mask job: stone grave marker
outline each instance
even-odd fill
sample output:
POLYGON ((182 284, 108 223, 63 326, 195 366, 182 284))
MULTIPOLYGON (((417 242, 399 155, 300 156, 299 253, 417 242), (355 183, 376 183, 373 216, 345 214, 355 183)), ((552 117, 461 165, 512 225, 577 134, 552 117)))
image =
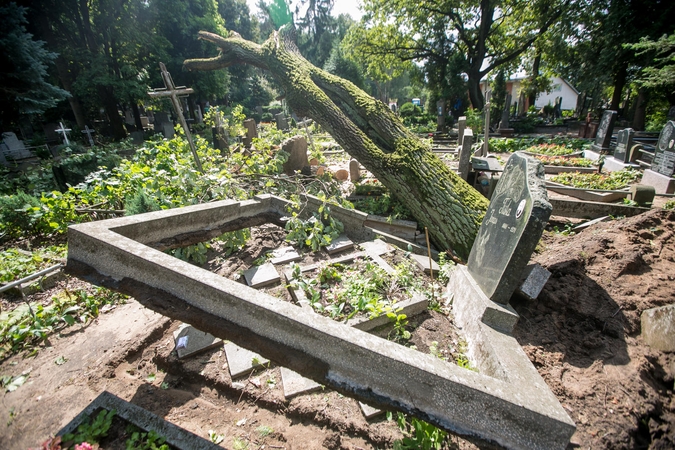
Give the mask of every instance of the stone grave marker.
POLYGON ((163 129, 165 123, 171 123, 168 112, 159 111, 154 113, 154 120, 153 125, 155 133, 164 133, 164 127, 163 129))
POLYGON ((275 115, 275 119, 277 126, 277 130, 287 131, 289 130, 289 126, 288 121, 284 113, 282 112, 275 115))
POLYGON ((349 165, 349 167, 350 179, 352 183, 356 183, 360 178, 360 163, 355 159, 351 159, 349 165))
POLYGON ((25 146, 23 141, 19 140, 15 133, 11 132, 2 132, 2 144, 6 147, 2 150, 5 159, 16 160, 27 158, 33 156, 31 152, 25 146))
POLYGON ((280 280, 280 277, 272 263, 266 263, 262 265, 252 267, 244 272, 244 276, 248 286, 255 288, 263 287, 274 283, 280 280))
POLYGON ((266 364, 269 363, 269 360, 256 353, 238 346, 232 342, 228 342, 224 345, 224 349, 226 356, 230 375, 233 380, 248 374, 253 370, 266 364))
POLYGON ((251 118, 249 119, 244 120, 243 124, 246 129, 246 137, 250 138, 250 139, 259 137, 258 136, 257 130, 257 126, 256 123, 254 119, 251 118))
POLYGON ((460 116, 458 119, 458 148, 461 148, 465 131, 466 127, 466 116, 460 116))
POLYGON ((501 304, 507 304, 511 296, 519 285, 523 272, 541 236, 552 210, 545 185, 543 165, 535 159, 517 152, 510 157, 494 193, 471 251, 467 266, 470 274, 482 290, 491 300, 501 304))
POLYGON ((80 131, 84 134, 86 134, 90 147, 91 147, 95 146, 94 139, 93 141, 92 134, 95 133, 95 130, 89 128, 88 125, 86 125, 84 130, 80 131))
POLYGON ((56 132, 62 134, 64 143, 67 146, 71 145, 70 144, 68 137, 68 132, 73 131, 70 129, 66 129, 62 122, 59 123, 60 127, 54 130, 56 132))
POLYGON ((473 142, 473 131, 468 127, 464 132, 461 147, 459 153, 459 173, 460 177, 466 181, 468 177, 470 167, 471 151, 472 146, 473 142))
POLYGON ((440 269, 440 267, 437 262, 432 259, 431 262, 432 266, 430 271, 430 261, 428 256, 426 255, 412 254, 412 252, 409 256, 417 265, 421 269, 427 274, 430 274, 432 269, 434 275, 437 275, 440 269))
POLYGON ((306 137, 299 135, 297 135, 283 141, 281 149, 289 154, 289 158, 283 165, 283 171, 288 175, 293 175, 296 171, 300 171, 310 166, 307 154, 308 149, 306 137))
POLYGON ((631 150, 633 145, 633 141, 634 131, 631 127, 626 129, 622 130, 617 133, 617 145, 614 152, 614 158, 618 160, 623 163, 630 163, 631 150))
POLYGON ((300 394, 308 394, 320 389, 321 385, 310 379, 304 377, 296 372, 284 367, 280 367, 284 396, 288 400, 291 398, 300 394))
POLYGON ((272 258, 270 262, 275 265, 280 265, 295 261, 302 259, 301 255, 292 247, 287 246, 276 249, 272 252, 272 258))
POLYGON ((173 333, 175 344, 175 348, 179 359, 185 358, 219 346, 223 342, 221 338, 217 338, 210 334, 196 329, 188 324, 183 324, 173 333))
POLYGON ((340 235, 328 245, 325 249, 329 255, 331 255, 347 250, 353 249, 354 245, 353 241, 345 235, 340 235))
POLYGON ((591 150, 601 153, 609 151, 609 146, 611 139, 613 129, 617 116, 617 111, 605 110, 603 114, 600 122, 598 126, 595 142, 591 146, 591 150))
POLYGON ((672 177, 675 170, 675 121, 668 121, 666 125, 661 132, 655 149, 654 157, 652 163, 651 170, 668 177, 672 177))

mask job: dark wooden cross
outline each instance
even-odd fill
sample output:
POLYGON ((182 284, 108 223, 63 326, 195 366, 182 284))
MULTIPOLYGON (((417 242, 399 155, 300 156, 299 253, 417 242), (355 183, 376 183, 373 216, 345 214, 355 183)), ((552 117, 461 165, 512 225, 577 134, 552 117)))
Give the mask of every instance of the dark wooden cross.
POLYGON ((197 152, 184 116, 179 96, 186 96, 195 92, 192 88, 187 88, 184 86, 176 87, 171 77, 164 64, 160 62, 160 67, 165 88, 155 89, 147 94, 154 98, 169 97, 171 100, 175 111, 179 119, 179 121, 184 131, 192 152, 198 171, 203 172, 202 166, 198 157, 197 152))
POLYGON ((96 132, 94 131, 96 130, 90 129, 89 128, 87 124, 85 127, 85 130, 82 130, 82 133, 86 134, 91 147, 93 147, 95 144, 93 139, 91 135, 96 132))

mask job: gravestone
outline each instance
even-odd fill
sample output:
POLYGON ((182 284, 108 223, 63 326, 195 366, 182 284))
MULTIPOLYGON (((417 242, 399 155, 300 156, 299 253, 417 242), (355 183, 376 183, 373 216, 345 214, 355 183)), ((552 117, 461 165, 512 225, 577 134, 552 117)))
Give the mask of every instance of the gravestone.
POLYGON ((535 159, 517 152, 510 157, 494 192, 470 254, 467 266, 470 274, 488 298, 500 304, 506 304, 518 286, 529 259, 539 240, 552 210, 545 185, 543 165, 535 159))
POLYGON ((445 100, 440 100, 438 101, 437 102, 437 131, 442 132, 446 131, 445 130, 446 123, 445 122, 445 100))
POLYGON ((591 149, 592 150, 600 153, 609 151, 609 147, 612 135, 613 128, 617 117, 617 111, 605 110, 603 114, 600 122, 598 126, 597 132, 594 144, 592 144, 591 149))
POLYGON ((56 143, 60 142, 59 134, 55 131, 58 126, 58 123, 48 123, 43 125, 43 131, 45 135, 45 139, 47 143, 56 143))
POLYGON ((243 124, 247 131, 246 133, 246 137, 250 138, 250 139, 259 137, 258 136, 257 130, 257 126, 256 123, 254 119, 248 119, 244 120, 243 124))
POLYGON ((2 135, 2 142, 3 146, 0 150, 3 153, 5 160, 18 160, 31 157, 34 155, 24 145, 23 141, 19 140, 15 133, 11 132, 4 132, 2 135))
POLYGON ((630 162, 631 150, 633 145, 633 141, 634 131, 631 127, 626 129, 622 130, 617 133, 617 145, 614 152, 614 158, 624 163, 630 162))
POLYGON ((289 154, 289 158, 283 165, 283 171, 288 175, 293 175, 296 171, 300 171, 309 166, 309 162, 307 154, 308 147, 306 137, 299 135, 295 136, 285 140, 282 144, 282 150, 289 154))
POLYGON ((217 338, 210 334, 196 329, 192 326, 188 324, 182 324, 173 334, 175 344, 175 348, 178 358, 181 359, 197 354, 219 346, 223 342, 221 338, 217 338))
POLYGON ((68 133, 73 130, 66 128, 65 127, 61 121, 59 124, 59 128, 55 129, 56 132, 62 134, 64 143, 67 146, 71 145, 70 144, 68 137, 68 133))
POLYGON ((289 130, 289 126, 288 121, 284 113, 283 112, 275 115, 275 119, 277 126, 277 130, 287 131, 289 130))
POLYGON ((351 159, 349 165, 350 179, 352 183, 356 183, 360 178, 360 163, 355 159, 351 159))
POLYGON ((473 131, 469 128, 465 129, 467 130, 463 130, 463 137, 461 146, 459 152, 459 173, 460 177, 466 181, 468 177, 470 165, 471 154, 471 150, 473 142, 473 131))
POLYGON ((87 136, 90 147, 93 147, 95 144, 93 139, 91 135, 96 132, 95 131, 95 130, 89 128, 87 124, 85 127, 85 130, 80 131, 87 136))
POLYGON ((460 116, 458 119, 458 147, 461 148, 466 127, 466 116, 460 116))
POLYGON ((675 169, 675 121, 668 121, 666 125, 661 132, 656 146, 654 156, 651 167, 651 170, 667 177, 672 177, 675 169))
POLYGON ((505 99, 505 103, 500 122, 499 129, 500 136, 505 137, 512 137, 515 131, 513 128, 510 128, 509 120, 511 107, 511 94, 507 94, 505 99))
POLYGON ((168 112, 154 112, 154 121, 153 125, 155 133, 164 133, 164 123, 171 123, 168 112))

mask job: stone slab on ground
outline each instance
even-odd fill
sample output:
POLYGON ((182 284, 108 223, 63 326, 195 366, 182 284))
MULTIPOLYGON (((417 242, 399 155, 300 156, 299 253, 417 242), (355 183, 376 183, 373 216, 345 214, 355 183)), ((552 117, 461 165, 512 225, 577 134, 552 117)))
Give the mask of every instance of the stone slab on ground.
POLYGON ((650 169, 646 169, 643 174, 643 176, 640 183, 644 185, 652 186, 657 194, 670 194, 675 193, 675 180, 671 177, 658 173, 650 169))
POLYGON ((604 161, 604 163, 602 167, 604 171, 610 172, 619 171, 628 168, 638 169, 639 165, 635 163, 626 163, 620 160, 619 160, 612 156, 607 156, 604 161))
POLYGON ((264 365, 270 362, 269 360, 256 353, 241 347, 231 342, 229 342, 224 345, 224 350, 227 358, 230 375, 233 380, 251 373, 251 371, 264 365))
POLYGON ((671 304, 665 306, 649 309, 642 312, 641 319, 641 329, 642 337, 646 344, 655 349, 666 352, 675 352, 675 304, 671 304))
POLYGON ((519 294, 530 300, 534 300, 538 297, 551 275, 551 272, 550 272, 539 264, 532 264, 527 266, 523 276, 523 280, 520 286, 517 290, 519 294))
POLYGON ((379 238, 374 240, 360 243, 359 245, 367 254, 372 255, 376 255, 380 256, 394 251, 394 247, 379 238))
POLYGON ((104 391, 68 424, 57 433, 58 437, 69 433, 73 433, 100 408, 110 411, 115 411, 115 416, 123 419, 130 424, 134 425, 144 431, 154 431, 165 439, 165 442, 173 448, 180 450, 191 450, 195 449, 212 450, 222 449, 223 448, 203 438, 165 420, 142 408, 126 401, 108 392, 104 391))
POLYGON ((281 265, 296 261, 302 259, 301 255, 292 247, 280 247, 272 252, 272 258, 270 262, 275 265, 281 265))
POLYGON ((254 266, 244 272, 244 277, 249 287, 256 288, 263 287, 277 282, 280 280, 280 276, 272 263, 266 263, 260 266, 254 266))
POLYGON ((304 377, 296 372, 284 367, 280 367, 283 389, 285 398, 288 400, 293 397, 302 394, 307 394, 315 391, 321 389, 321 385, 309 379, 304 377))
POLYGON ((374 262, 388 274, 391 275, 395 274, 396 270, 390 265, 380 256, 376 254, 368 254, 369 258, 374 262))
POLYGON ((340 235, 329 244, 325 249, 328 254, 331 255, 345 251, 350 250, 354 248, 354 244, 352 240, 348 236, 344 235, 340 235))
POLYGON ((366 419, 371 419, 380 415, 384 413, 384 411, 373 407, 364 403, 359 401, 359 405, 366 419))
POLYGON ((217 338, 210 334, 196 329, 188 324, 182 324, 173 334, 176 347, 176 351, 179 359, 185 358, 219 346, 223 342, 221 338, 217 338))
MULTIPOLYGON (((425 255, 411 254, 409 256, 418 266, 421 269, 427 274, 430 274, 430 268, 429 257, 425 255)), ((432 259, 431 261, 431 265, 434 275, 437 275, 440 270, 440 267, 437 262, 432 259)))

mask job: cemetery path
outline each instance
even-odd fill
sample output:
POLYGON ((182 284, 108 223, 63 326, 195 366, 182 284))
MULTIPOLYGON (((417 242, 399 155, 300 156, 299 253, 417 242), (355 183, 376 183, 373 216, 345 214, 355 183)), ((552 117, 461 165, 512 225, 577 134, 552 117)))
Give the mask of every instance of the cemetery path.
POLYGON ((640 318, 643 310, 675 303, 675 212, 655 210, 641 216, 596 224, 571 237, 545 233, 540 246, 543 250, 531 258, 553 273, 537 301, 511 301, 521 318, 516 328, 516 337, 530 358, 577 425, 577 431, 571 441, 584 448, 675 448, 675 401, 673 397, 673 377, 675 373, 675 355, 651 349, 642 340, 640 318))

